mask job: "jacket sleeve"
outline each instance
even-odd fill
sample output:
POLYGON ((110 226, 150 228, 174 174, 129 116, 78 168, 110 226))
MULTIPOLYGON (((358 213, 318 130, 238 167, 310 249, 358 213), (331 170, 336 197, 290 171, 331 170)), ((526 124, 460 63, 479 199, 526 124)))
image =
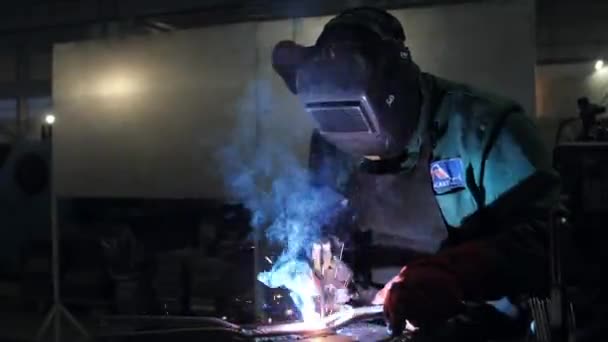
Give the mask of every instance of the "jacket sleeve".
POLYGON ((469 300, 489 300, 503 296, 542 291, 548 278, 547 258, 548 238, 548 222, 550 210, 559 203, 559 178, 551 168, 550 155, 545 149, 531 120, 517 107, 504 114, 493 131, 484 151, 479 174, 479 185, 483 206, 467 219, 462 227, 464 231, 472 231, 474 238, 465 238, 455 247, 447 248, 436 255, 420 262, 443 268, 452 273, 458 280, 465 298, 469 300))

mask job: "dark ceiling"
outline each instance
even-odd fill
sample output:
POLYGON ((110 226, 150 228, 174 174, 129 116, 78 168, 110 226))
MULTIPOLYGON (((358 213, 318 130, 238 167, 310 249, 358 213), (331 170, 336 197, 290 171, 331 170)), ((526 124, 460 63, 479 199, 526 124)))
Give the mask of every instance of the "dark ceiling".
POLYGON ((0 15, 0 32, 13 32, 17 30, 28 30, 70 25, 75 25, 112 20, 134 20, 155 17, 164 17, 179 24, 182 19, 185 25, 191 24, 198 26, 249 20, 261 20, 288 17, 300 17, 322 15, 335 13, 347 7, 364 6, 374 6, 388 8, 419 6, 431 6, 441 4, 455 4, 476 1, 474 0, 327 0, 170 0, 54 0, 49 1, 33 0, 17 1, 12 0, 1 3, 3 9, 0 15))
MULTIPOLYGON (((480 0, 311 0, 124 0, 25 0, 18 1, 4 0, 0 13, 0 35, 21 39, 25 33, 33 39, 34 33, 41 34, 52 31, 78 31, 90 24, 110 22, 130 23, 136 25, 143 23, 158 30, 170 30, 232 22, 333 14, 344 8, 365 5, 371 5, 388 8, 441 5, 484 1, 480 0)), ((608 0, 537 0, 537 41, 539 62, 545 63, 593 59, 608 53, 608 39, 604 36, 608 29, 608 22, 604 17, 608 10, 608 0)), ((488 1, 510 1, 508 0, 484 0, 488 1)))
POLYGON ((608 21, 606 17, 608 10, 608 1, 604 0, 537 0, 537 56, 540 63, 568 62, 574 62, 594 59, 602 57, 608 58, 608 21))

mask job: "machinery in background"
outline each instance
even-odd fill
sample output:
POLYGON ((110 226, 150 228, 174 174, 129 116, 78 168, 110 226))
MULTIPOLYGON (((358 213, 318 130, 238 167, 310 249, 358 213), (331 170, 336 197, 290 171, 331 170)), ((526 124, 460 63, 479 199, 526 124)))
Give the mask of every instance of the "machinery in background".
MULTIPOLYGON (((105 300, 105 313, 117 315, 229 315, 235 322, 241 322, 255 310, 232 310, 233 297, 245 298, 254 281, 251 243, 247 239, 249 231, 249 213, 240 206, 202 200, 102 199, 81 199, 65 199, 60 202, 61 216, 65 222, 64 239, 79 236, 79 240, 93 240, 98 245, 88 251, 89 266, 66 268, 67 275, 93 268, 106 279, 107 286, 87 295, 105 300)), ((73 290, 63 294, 68 301, 73 290)))
MULTIPOLYGON (((225 204, 217 201, 193 199, 121 199, 59 198, 59 219, 61 230, 61 295, 63 303, 79 314, 98 313, 117 315, 202 315, 225 316, 236 322, 250 322, 254 320, 253 289, 254 276, 252 243, 247 239, 251 230, 249 212, 239 205, 225 204)), ((3 151, 4 160, 0 182, 1 195, 0 219, 3 236, 0 252, 7 256, 0 259, 6 279, 19 288, 21 310, 44 312, 51 301, 51 247, 49 237, 49 194, 46 188, 36 194, 35 182, 19 173, 20 163, 33 163, 24 151, 31 151, 22 146, 3 151), (25 162, 19 162, 20 156, 26 155, 25 162), (19 181, 4 181, 13 176, 19 181)))
POLYGON ((555 138, 554 145, 557 146, 561 143, 566 142, 572 142, 574 141, 583 142, 597 141, 608 142, 608 125, 607 118, 602 116, 606 111, 606 107, 592 103, 585 97, 578 98, 579 115, 576 117, 571 117, 563 119, 559 123, 555 138))
MULTIPOLYGON (((608 264, 608 251, 605 247, 605 242, 608 238, 608 232, 605 228, 608 217, 608 133, 607 126, 600 118, 591 129, 592 134, 584 140, 581 136, 574 141, 564 141, 560 135, 568 124, 576 121, 565 120, 557 137, 558 142, 554 150, 554 167, 560 174, 562 181, 562 193, 565 200, 566 214, 557 224, 562 226, 560 239, 551 241, 557 246, 557 254, 552 257, 562 268, 561 274, 552 274, 554 280, 559 276, 564 296, 563 301, 555 304, 562 306, 561 320, 563 324, 568 318, 567 314, 570 310, 576 319, 576 330, 572 333, 577 342, 603 340, 608 332, 604 323, 608 317, 608 296, 603 289, 607 288, 608 284, 602 275, 608 264), (566 298, 572 302, 572 308, 566 307, 566 298)), ((596 105, 597 113, 604 109, 596 105)))

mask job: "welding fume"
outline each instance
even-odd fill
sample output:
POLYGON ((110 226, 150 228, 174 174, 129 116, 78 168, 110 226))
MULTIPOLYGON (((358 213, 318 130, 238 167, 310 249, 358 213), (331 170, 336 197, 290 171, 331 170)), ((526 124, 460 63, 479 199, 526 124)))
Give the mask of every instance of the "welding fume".
POLYGON ((312 137, 308 173, 309 187, 294 187, 295 195, 283 199, 287 208, 291 200, 314 208, 294 216, 284 207, 274 214, 281 218, 272 224, 293 227, 282 238, 286 250, 269 271, 260 274, 258 279, 270 287, 288 288, 304 320, 318 319, 351 307, 377 305, 382 308, 390 333, 401 336, 408 324, 416 334, 429 334, 474 308, 484 313, 471 318, 479 321, 472 333, 487 339, 525 335, 531 319, 521 305, 524 299, 546 289, 546 246, 548 213, 559 201, 559 180, 535 127, 520 105, 511 100, 429 74, 420 69, 400 21, 384 10, 366 7, 348 10, 329 20, 313 46, 303 46, 291 41, 277 42, 272 55, 273 68, 317 124, 312 137), (307 233, 306 228, 322 213, 325 219, 314 224, 320 230, 295 243, 294 236, 307 233), (333 204, 318 208, 330 196, 333 204))

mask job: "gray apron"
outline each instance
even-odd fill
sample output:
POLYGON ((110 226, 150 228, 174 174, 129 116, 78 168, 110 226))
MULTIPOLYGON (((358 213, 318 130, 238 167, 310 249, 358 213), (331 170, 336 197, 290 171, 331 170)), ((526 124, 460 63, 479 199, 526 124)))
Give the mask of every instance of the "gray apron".
POLYGON ((400 251, 405 255, 426 255, 436 253, 448 235, 446 226, 434 194, 429 167, 431 153, 429 144, 423 144, 418 160, 413 169, 396 173, 374 174, 357 171, 351 198, 351 204, 356 214, 356 224, 359 230, 371 232, 371 250, 379 251, 369 257, 380 260, 372 260, 372 281, 376 283, 385 283, 397 274, 407 261, 408 257, 396 258, 390 255, 395 251, 400 251))

